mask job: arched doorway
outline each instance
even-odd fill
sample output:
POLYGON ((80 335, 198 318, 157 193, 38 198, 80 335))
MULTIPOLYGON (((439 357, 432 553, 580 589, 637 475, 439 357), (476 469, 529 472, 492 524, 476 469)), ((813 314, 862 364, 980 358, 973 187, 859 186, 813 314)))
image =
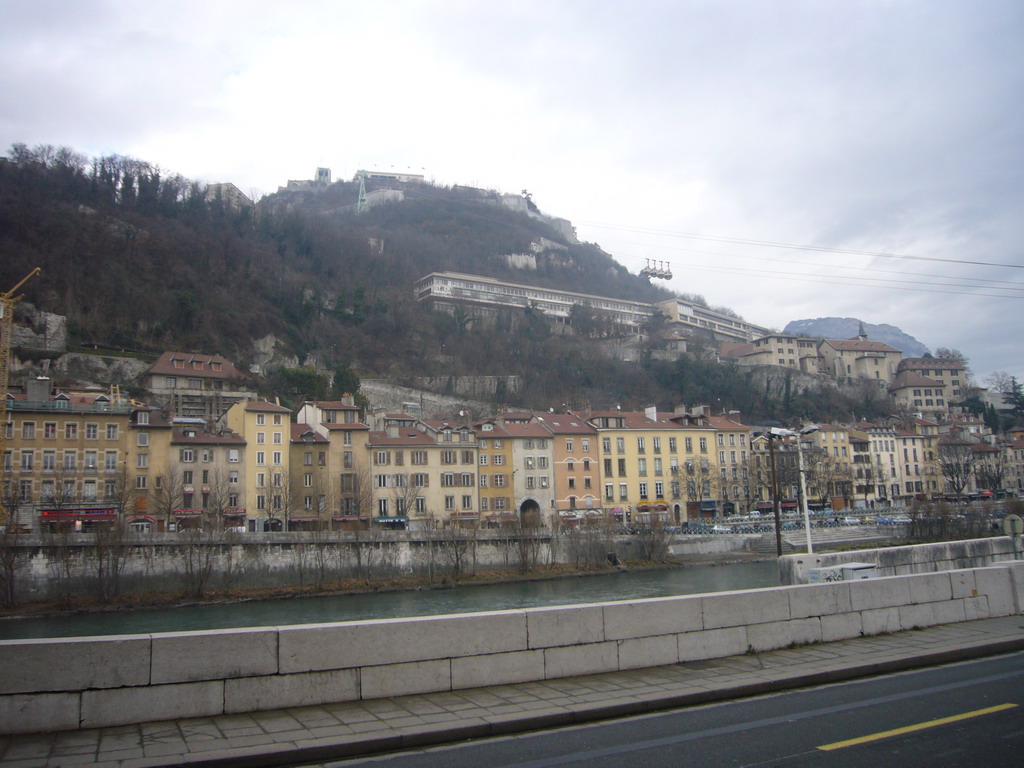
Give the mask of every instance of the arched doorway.
POLYGON ((538 502, 533 499, 527 499, 522 502, 519 508, 520 519, 524 527, 538 527, 541 523, 541 508, 538 502))
POLYGON ((278 518, 264 520, 263 528, 264 532, 279 532, 283 530, 282 521, 278 518))

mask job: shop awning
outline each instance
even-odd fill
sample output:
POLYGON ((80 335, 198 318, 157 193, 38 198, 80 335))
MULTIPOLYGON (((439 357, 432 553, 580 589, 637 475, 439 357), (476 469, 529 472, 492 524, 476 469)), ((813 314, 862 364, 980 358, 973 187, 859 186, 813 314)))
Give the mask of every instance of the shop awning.
POLYGON ((117 510, 113 508, 68 508, 65 509, 41 510, 40 516, 43 521, 70 520, 112 520, 117 518, 117 510))

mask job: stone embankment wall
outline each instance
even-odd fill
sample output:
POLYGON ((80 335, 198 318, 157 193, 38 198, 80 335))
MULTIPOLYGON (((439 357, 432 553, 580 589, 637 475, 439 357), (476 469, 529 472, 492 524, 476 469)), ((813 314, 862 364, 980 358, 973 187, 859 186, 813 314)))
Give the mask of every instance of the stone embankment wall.
POLYGON ((715 594, 434 617, 229 630, 65 639, 0 641, 5 673, 0 679, 0 732, 17 733, 115 726, 134 722, 217 715, 508 684, 663 665, 885 633, 954 622, 1018 614, 1024 612, 1024 562, 999 566, 837 583, 793 586, 715 594))
POLYGON ((992 565, 1002 562, 1017 559, 1012 538, 1007 536, 989 538, 830 553, 787 555, 779 559, 780 584, 802 584, 808 582, 808 572, 812 569, 835 566, 855 562, 876 564, 877 575, 884 576, 916 574, 992 565))
MULTIPOLYGON (((438 580, 459 573, 471 573, 497 568, 518 568, 525 558, 540 572, 551 562, 590 566, 606 566, 610 552, 620 560, 645 559, 640 536, 593 536, 569 533, 529 535, 523 548, 515 536, 489 531, 465 532, 460 539, 440 531, 427 540, 422 534, 394 532, 337 533, 322 535, 296 533, 246 534, 190 540, 175 534, 155 534, 114 545, 95 542, 90 534, 55 537, 21 536, 15 544, 8 539, 0 543, 16 560, 15 597, 18 603, 85 594, 110 594, 113 589, 111 563, 115 556, 121 564, 115 587, 118 594, 174 590, 263 588, 322 584, 346 578, 384 578, 433 574, 438 580), (101 577, 99 571, 101 562, 106 569, 101 577)), ((687 556, 743 551, 748 536, 690 536, 673 539, 670 554, 685 561, 687 556)))

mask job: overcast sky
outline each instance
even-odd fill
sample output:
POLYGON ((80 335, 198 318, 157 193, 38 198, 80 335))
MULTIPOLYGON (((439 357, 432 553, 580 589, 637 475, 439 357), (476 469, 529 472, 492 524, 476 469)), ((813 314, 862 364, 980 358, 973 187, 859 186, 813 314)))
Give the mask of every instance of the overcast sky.
POLYGON ((573 220, 581 239, 599 244, 635 273, 650 259, 669 263, 675 278, 667 286, 733 309, 753 323, 779 329, 792 319, 838 316, 896 325, 929 347, 955 347, 967 355, 977 379, 1000 369, 1024 379, 1024 205, 1024 4, 1020 0, 614 1, 587 0, 281 1, 0 0, 0 151, 17 142, 67 145, 89 155, 128 154, 199 181, 232 181, 245 192, 273 192, 288 179, 311 178, 316 166, 330 166, 335 179, 351 177, 358 168, 411 170, 443 184, 469 184, 517 193, 527 188, 544 213, 573 220))

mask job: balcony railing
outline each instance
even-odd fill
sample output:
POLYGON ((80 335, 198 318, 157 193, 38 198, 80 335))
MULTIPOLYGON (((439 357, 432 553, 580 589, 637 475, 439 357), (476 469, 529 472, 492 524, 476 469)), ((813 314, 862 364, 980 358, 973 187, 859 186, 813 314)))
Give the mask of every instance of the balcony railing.
POLYGON ((8 400, 8 410, 17 411, 46 411, 80 413, 111 413, 130 414, 132 410, 131 404, 115 404, 102 402, 98 403, 71 403, 67 401, 28 401, 8 400))

